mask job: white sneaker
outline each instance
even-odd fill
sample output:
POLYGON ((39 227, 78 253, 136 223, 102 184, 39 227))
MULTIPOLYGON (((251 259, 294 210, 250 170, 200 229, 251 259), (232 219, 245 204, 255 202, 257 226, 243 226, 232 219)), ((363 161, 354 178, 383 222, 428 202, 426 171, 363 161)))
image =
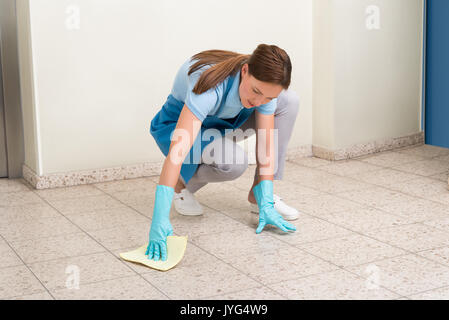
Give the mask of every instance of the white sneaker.
MULTIPOLYGON (((296 209, 287 205, 280 197, 274 194, 273 196, 274 206, 274 207, 285 220, 296 220, 299 216, 299 211, 296 209)), ((251 204, 251 212, 258 214, 259 212, 258 205, 256 204, 251 204)))
POLYGON ((173 200, 175 209, 179 214, 184 215, 193 216, 202 215, 203 211, 201 204, 197 201, 195 197, 187 188, 183 188, 180 193, 174 193, 173 200))

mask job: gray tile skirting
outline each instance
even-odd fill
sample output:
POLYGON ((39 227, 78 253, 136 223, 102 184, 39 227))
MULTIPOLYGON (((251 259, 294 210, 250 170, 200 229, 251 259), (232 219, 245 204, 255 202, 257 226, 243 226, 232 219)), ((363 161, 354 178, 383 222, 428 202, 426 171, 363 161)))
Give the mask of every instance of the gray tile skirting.
POLYGON ((391 150, 408 146, 423 144, 424 142, 424 132, 420 132, 418 133, 402 137, 378 140, 366 143, 357 144, 349 147, 336 150, 331 150, 315 146, 312 147, 313 155, 316 157, 328 160, 341 160, 354 158, 379 152, 391 150))
POLYGON ((38 176, 34 171, 24 164, 23 167, 23 178, 35 188, 38 189, 43 189, 61 187, 104 182, 108 181, 129 179, 142 177, 155 176, 160 174, 163 162, 162 161, 157 163, 146 163, 134 165, 91 170, 69 172, 65 173, 56 173, 42 176, 38 176))
MULTIPOLYGON (((42 176, 38 176, 34 171, 24 164, 23 167, 23 178, 36 189, 44 189, 70 186, 102 182, 152 176, 159 175, 162 167, 163 161, 155 163, 145 163, 133 165, 81 171, 61 173, 56 173, 42 176)), ((313 156, 329 160, 339 160, 348 159, 383 151, 424 143, 424 132, 398 138, 386 139, 362 144, 358 144, 347 148, 336 150, 332 150, 310 145, 302 146, 289 149, 287 153, 287 160, 300 157, 308 157, 313 156)))

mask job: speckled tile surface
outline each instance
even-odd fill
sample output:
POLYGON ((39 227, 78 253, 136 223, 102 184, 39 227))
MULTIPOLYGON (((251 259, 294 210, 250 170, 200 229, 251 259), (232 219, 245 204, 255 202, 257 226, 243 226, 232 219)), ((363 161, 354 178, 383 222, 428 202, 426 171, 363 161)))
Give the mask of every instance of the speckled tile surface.
POLYGON ((364 278, 375 278, 380 286, 387 288, 403 296, 409 296, 433 289, 444 287, 449 285, 449 268, 443 265, 416 255, 410 254, 378 261, 368 264, 344 268, 347 270, 355 273, 364 278))
MULTIPOLYGON (((323 155, 346 160, 337 161, 311 157, 289 157, 282 181, 274 181, 275 193, 301 212, 300 218, 292 222, 297 228, 296 232, 288 234, 268 225, 260 235, 255 234, 259 215, 251 213, 247 198, 255 168, 254 164, 238 179, 223 183, 208 184, 195 195, 205 208, 202 216, 192 217, 179 215, 172 206, 170 215, 175 235, 188 235, 187 251, 182 261, 169 272, 161 272, 119 259, 119 253, 129 251, 147 242, 160 167, 147 165, 116 168, 48 178, 35 182, 39 189, 33 189, 26 179, 0 179, 0 299, 249 299, 447 299, 449 295, 449 192, 447 185, 449 170, 449 150, 426 145, 406 146, 408 142, 422 139, 418 136, 358 146, 352 149, 340 150, 332 154, 325 150, 318 150, 323 155), (346 158, 368 151, 373 153, 350 159, 346 158), (405 146, 398 150, 390 146, 405 146), (45 189, 56 184, 59 188, 45 189)), ((29 170, 23 170, 28 179, 34 179, 29 170)))

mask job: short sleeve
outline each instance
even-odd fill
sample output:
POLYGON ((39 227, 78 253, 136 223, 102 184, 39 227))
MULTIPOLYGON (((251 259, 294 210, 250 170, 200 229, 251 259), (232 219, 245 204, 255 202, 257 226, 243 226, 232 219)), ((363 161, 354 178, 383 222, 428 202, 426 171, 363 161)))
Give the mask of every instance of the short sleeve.
POLYGON ((200 94, 195 94, 192 90, 200 76, 192 74, 189 78, 189 82, 187 94, 185 103, 191 112, 202 122, 207 116, 215 107, 217 103, 219 97, 215 86, 206 91, 200 94))
POLYGON ((265 114, 269 115, 274 114, 275 111, 277 106, 277 98, 276 98, 274 99, 273 99, 269 102, 265 104, 261 105, 257 107, 256 108, 257 111, 263 114, 265 114))

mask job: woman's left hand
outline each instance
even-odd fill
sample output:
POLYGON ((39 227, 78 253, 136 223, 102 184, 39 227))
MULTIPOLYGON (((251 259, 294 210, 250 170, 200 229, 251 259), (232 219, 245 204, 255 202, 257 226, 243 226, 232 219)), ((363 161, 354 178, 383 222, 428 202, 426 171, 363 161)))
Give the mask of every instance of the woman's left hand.
POLYGON ((279 228, 285 232, 292 231, 296 231, 296 227, 290 223, 284 220, 274 207, 273 194, 273 182, 270 180, 263 180, 253 188, 254 195, 256 199, 259 209, 259 224, 256 233, 259 234, 263 230, 266 225, 273 225, 279 228))
POLYGON ((259 210, 259 223, 258 227, 256 231, 257 234, 261 233, 266 225, 273 225, 281 229, 282 231, 287 232, 292 231, 296 231, 296 227, 292 224, 284 220, 274 207, 270 207, 259 210))

